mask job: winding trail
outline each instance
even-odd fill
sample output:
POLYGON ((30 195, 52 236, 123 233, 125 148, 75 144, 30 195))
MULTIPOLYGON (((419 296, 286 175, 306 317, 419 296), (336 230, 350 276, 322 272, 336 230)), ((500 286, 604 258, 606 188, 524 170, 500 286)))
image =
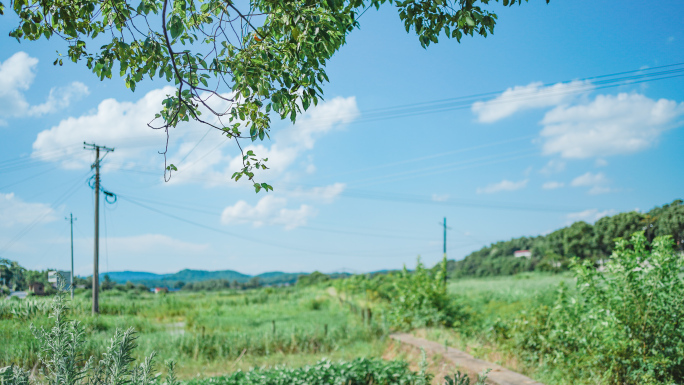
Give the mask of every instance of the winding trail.
POLYGON ((461 370, 473 375, 480 373, 489 368, 492 372, 489 372, 487 382, 493 385, 545 385, 521 374, 514 372, 503 367, 483 360, 477 359, 466 353, 456 349, 442 345, 436 342, 430 341, 407 334, 401 333, 390 334, 391 338, 405 344, 424 349, 427 354, 440 354, 453 363, 461 370))

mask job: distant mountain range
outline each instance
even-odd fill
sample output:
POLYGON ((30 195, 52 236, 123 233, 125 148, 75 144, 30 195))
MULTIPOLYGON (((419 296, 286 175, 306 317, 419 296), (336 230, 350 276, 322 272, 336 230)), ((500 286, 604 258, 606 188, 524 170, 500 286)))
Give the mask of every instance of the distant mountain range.
POLYGON ((184 269, 176 273, 170 274, 159 274, 144 272, 127 271, 102 273, 99 275, 101 283, 105 275, 108 275, 110 279, 118 283, 124 283, 128 282, 137 283, 141 283, 149 287, 170 287, 179 282, 196 282, 210 280, 223 280, 236 281, 242 283, 246 282, 254 277, 259 278, 260 283, 266 285, 291 284, 295 283, 299 275, 305 275, 309 273, 268 272, 253 276, 231 270, 213 271, 184 269))

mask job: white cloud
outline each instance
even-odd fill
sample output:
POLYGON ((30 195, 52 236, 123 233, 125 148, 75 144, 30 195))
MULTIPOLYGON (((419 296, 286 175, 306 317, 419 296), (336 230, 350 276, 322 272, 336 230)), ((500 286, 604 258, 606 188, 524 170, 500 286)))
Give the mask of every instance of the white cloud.
POLYGON ((437 202, 447 202, 450 196, 449 194, 433 194, 432 197, 432 201, 437 202))
POLYGON ((576 187, 585 187, 587 186, 592 188, 587 192, 591 195, 595 195, 607 193, 614 191, 616 191, 607 186, 609 183, 609 181, 603 173, 595 173, 588 172, 575 178, 571 181, 571 186, 576 187))
POLYGON ((282 226, 288 230, 305 225, 308 219, 317 215, 317 211, 310 203, 321 203, 330 204, 343 192, 346 187, 345 183, 336 183, 331 185, 306 189, 299 188, 285 193, 288 198, 270 194, 262 198, 253 206, 242 200, 231 206, 226 207, 222 213, 221 220, 223 224, 231 224, 250 223, 255 227, 269 225, 282 226), (295 208, 288 208, 289 198, 306 202, 295 208))
POLYGON ((564 183, 563 182, 551 181, 543 184, 542 187, 543 189, 550 190, 559 188, 564 187, 564 183))
POLYGON ((316 187, 306 190, 299 188, 289 193, 290 196, 297 198, 304 199, 308 201, 313 201, 325 203, 331 203, 346 189, 346 184, 337 182, 331 185, 320 187, 316 187))
MULTIPOLYGON (((112 99, 103 100, 95 110, 81 116, 62 120, 58 125, 39 133, 33 145, 33 156, 46 161, 60 162, 63 168, 88 168, 92 162, 92 154, 83 150, 82 142, 95 143, 115 148, 104 163, 105 169, 122 168, 156 167, 161 178, 163 170, 163 158, 156 153, 166 147, 166 134, 161 130, 154 130, 147 126, 161 107, 162 101, 175 90, 172 86, 147 92, 140 100, 132 102, 122 102, 112 99)), ((356 119, 359 113, 354 97, 337 97, 312 108, 300 117, 296 124, 281 130, 274 130, 272 143, 249 144, 243 147, 244 151, 254 150, 258 158, 268 158, 268 170, 259 171, 260 180, 274 181, 285 176, 298 165, 302 172, 315 173, 312 157, 307 157, 305 161, 297 162, 309 150, 313 149, 318 138, 356 119)), ((210 186, 231 184, 231 175, 242 168, 242 159, 234 142, 219 134, 196 122, 181 124, 170 132, 168 162, 177 166, 179 170, 172 175, 171 183, 199 182, 210 186)), ((217 110, 225 109, 222 101, 212 100, 213 108, 217 110)))
POLYGON ((545 175, 550 175, 556 173, 563 172, 561 171, 565 170, 566 163, 563 161, 551 159, 539 172, 545 175))
POLYGON ((80 82, 73 82, 69 85, 64 87, 59 87, 51 89, 46 102, 30 107, 27 114, 33 116, 38 116, 58 111, 69 106, 73 100, 77 100, 89 94, 89 90, 87 86, 80 82))
POLYGON ((282 225, 289 230, 306 224, 308 219, 315 216, 317 212, 313 207, 303 204, 298 209, 286 209, 287 199, 271 195, 267 195, 259 200, 255 206, 251 206, 246 202, 242 200, 237 202, 235 205, 226 207, 221 216, 221 220, 223 224, 228 224, 251 223, 254 227, 258 227, 266 225, 282 225))
POLYGON ((524 188, 527 184, 529 180, 525 179, 517 182, 507 180, 503 180, 498 183, 491 184, 483 188, 479 188, 475 191, 479 194, 483 193, 488 194, 494 193, 502 191, 513 191, 518 190, 524 188))
POLYGON ((584 186, 589 186, 602 185, 608 182, 605 174, 601 173, 595 173, 588 172, 575 178, 571 181, 571 186, 575 187, 584 186))
POLYGON ((590 91, 593 87, 590 82, 582 81, 573 81, 569 83, 558 83, 554 85, 544 87, 542 82, 535 82, 525 86, 518 86, 508 89, 494 99, 484 102, 477 102, 472 105, 472 112, 477 115, 478 121, 482 123, 492 123, 515 114, 517 112, 532 109, 550 107, 565 103, 576 98, 575 92, 580 91, 590 91))
POLYGON ((35 79, 35 73, 38 59, 31 57, 26 52, 17 52, 0 64, 0 118, 7 117, 39 116, 45 114, 55 112, 68 106, 71 102, 88 94, 88 89, 83 83, 74 82, 67 86, 51 89, 47 101, 38 105, 31 106, 25 97, 24 92, 28 90, 35 79))
POLYGON ((602 194, 617 191, 609 187, 603 186, 593 186, 588 192, 589 195, 597 195, 602 194))
POLYGON ((579 212, 571 213, 567 215, 568 223, 579 221, 583 221, 587 222, 592 223, 603 217, 614 214, 616 210, 608 210, 600 211, 597 209, 590 209, 579 212))
MULTIPOLYGON (((136 102, 119 102, 114 99, 107 99, 101 102, 95 111, 77 118, 69 118, 61 121, 58 125, 39 133, 33 145, 33 156, 46 161, 59 161, 64 168, 88 168, 93 160, 93 155, 83 149, 83 141, 115 148, 114 152, 108 155, 108 163, 122 165, 129 163, 139 163, 144 158, 148 163, 150 157, 157 153, 150 148, 164 149, 166 138, 164 131, 151 129, 147 126, 161 106, 162 100, 175 89, 171 87, 165 88, 148 92, 144 97, 136 102)), ((157 165, 160 160, 157 155, 157 165)))
POLYGON ((360 114, 357 106, 355 97, 336 97, 310 109, 303 115, 298 120, 296 124, 282 131, 276 135, 276 142, 283 146, 307 149, 312 149, 318 137, 339 127, 350 123, 356 119, 360 114))
POLYGON ((40 223, 47 223, 56 220, 56 213, 49 205, 40 203, 31 203, 25 202, 18 198, 12 193, 4 194, 0 192, 0 227, 10 227, 30 224, 36 220, 40 223))
MULTIPOLYGON (((282 177, 288 172, 302 155, 314 148, 316 140, 321 136, 331 131, 344 126, 357 118, 359 114, 355 97, 342 98, 337 97, 310 109, 298 119, 297 123, 282 130, 275 132, 273 143, 269 146, 262 144, 250 144, 243 148, 245 152, 251 150, 260 158, 268 158, 267 166, 269 170, 260 171, 261 178, 272 180, 277 177, 282 177)), ((209 181, 209 184, 222 184, 230 181, 230 174, 242 168, 242 160, 240 156, 233 156, 217 151, 210 156, 204 156, 215 143, 206 143, 194 150, 192 155, 187 158, 184 164, 193 164, 191 172, 185 173, 183 169, 183 163, 180 164, 180 171, 172 182, 179 183, 187 181, 198 176, 209 181)), ((185 147, 181 148, 179 152, 171 157, 171 162, 177 164, 176 160, 184 157, 194 145, 189 143, 185 147)), ((315 173, 315 166, 311 158, 307 156, 307 160, 303 165, 303 171, 307 173, 315 173)))
POLYGON ((26 100, 22 92, 28 90, 35 77, 34 71, 39 59, 33 58, 23 52, 18 52, 0 64, 0 116, 7 117, 16 115, 18 111, 25 111, 29 109, 29 104, 26 100))
POLYGON ((574 158, 578 159, 632 153, 646 149, 654 145, 663 132, 681 125, 684 114, 684 103, 663 99, 656 101, 638 93, 621 93, 617 95, 599 95, 589 103, 572 106, 559 106, 548 112, 542 121, 544 127, 540 134, 543 141, 543 153, 547 155, 558 154, 564 158, 574 158))
POLYGON ((598 167, 604 167, 608 165, 608 163, 605 159, 599 158, 597 158, 595 162, 595 166, 598 167))

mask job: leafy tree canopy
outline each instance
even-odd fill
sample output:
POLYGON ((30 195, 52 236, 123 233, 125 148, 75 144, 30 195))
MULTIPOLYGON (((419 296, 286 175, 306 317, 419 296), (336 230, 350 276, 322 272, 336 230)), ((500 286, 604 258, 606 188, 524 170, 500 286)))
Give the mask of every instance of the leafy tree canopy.
POLYGON ((460 261, 451 261, 446 265, 450 275, 472 275, 476 276, 509 275, 527 271, 539 270, 544 271, 558 271, 570 268, 570 260, 574 258, 599 264, 605 263, 614 251, 617 241, 630 239, 635 232, 643 232, 650 243, 657 236, 670 236, 677 250, 684 251, 684 201, 677 199, 671 203, 655 208, 646 213, 626 212, 601 218, 593 225, 580 221, 544 236, 532 237, 523 237, 494 243, 470 254, 460 261), (519 250, 531 250, 531 258, 516 258, 513 253, 519 250))
MULTIPOLYGON (((494 31, 497 15, 489 10, 490 0, 244 0, 237 2, 230 0, 115 0, 107 1, 85 0, 10 0, 9 7, 19 16, 19 23, 10 35, 18 40, 61 39, 69 44, 64 58, 60 53, 53 64, 62 65, 64 59, 82 63, 102 80, 117 73, 132 91, 145 78, 162 78, 176 85, 176 92, 165 99, 150 127, 166 131, 184 122, 197 121, 217 129, 240 146, 240 140, 257 141, 269 137, 271 114, 296 122, 297 115, 323 99, 322 83, 329 81, 325 69, 328 60, 345 43, 347 35, 358 26, 361 15, 371 7, 394 6, 407 31, 414 30, 422 47, 427 47, 443 36, 459 41, 465 36, 486 36, 494 31)), ((235 181, 245 176, 252 182, 256 191, 273 189, 269 184, 256 182, 254 172, 267 168, 267 159, 260 158, 252 151, 243 151, 243 167, 231 176, 235 181)), ((505 7, 520 4, 524 0, 500 0, 505 7)), ((168 163, 165 172, 169 179, 176 166, 168 163)), ((5 10, 0 1, 0 15, 5 10)))

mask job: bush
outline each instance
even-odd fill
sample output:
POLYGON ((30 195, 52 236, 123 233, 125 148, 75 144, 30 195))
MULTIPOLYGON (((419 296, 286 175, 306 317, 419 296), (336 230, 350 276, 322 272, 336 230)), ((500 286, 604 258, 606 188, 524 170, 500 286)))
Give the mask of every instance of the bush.
MULTIPOLYGON (((106 384, 156 385, 161 382, 154 370, 154 352, 139 365, 135 365, 131 354, 136 347, 136 337, 132 327, 125 331, 117 330, 99 363, 92 356, 86 360, 83 353, 86 344, 85 331, 80 322, 75 320, 71 321, 66 317, 69 309, 66 303, 64 292, 60 292, 55 296, 51 306, 50 318, 54 319, 54 326, 48 330, 31 326, 32 331, 39 344, 39 359, 44 368, 45 378, 49 384, 79 385, 106 384)), ((36 382, 35 378, 29 377, 30 372, 22 368, 13 365, 0 369, 0 385, 30 385, 36 382)), ((174 362, 167 362, 168 372, 165 385, 180 385, 174 376, 174 362)))
POLYGON ((419 259, 415 271, 410 274, 405 268, 394 282, 395 296, 389 303, 389 307, 386 316, 391 326, 400 329, 409 329, 426 326, 450 325, 456 317, 455 310, 447 294, 446 285, 441 269, 434 273, 424 267, 419 259))
POLYGON ((426 373, 414 373, 408 368, 408 364, 402 361, 392 361, 388 362, 381 359, 369 359, 362 358, 347 362, 332 363, 328 360, 323 360, 313 365, 297 368, 256 369, 244 372, 238 371, 229 375, 198 380, 190 380, 187 385, 273 385, 296 384, 319 385, 400 385, 418 385, 425 382, 426 373))
POLYGON ((611 384, 643 384, 682 383, 684 379, 684 284, 680 276, 682 269, 682 255, 675 254, 671 237, 658 237, 649 245, 643 233, 635 233, 630 241, 619 240, 605 271, 600 273, 590 262, 575 265, 578 293, 578 297, 570 297, 562 285, 559 291, 557 301, 552 309, 540 308, 535 314, 522 318, 517 325, 518 332, 516 340, 528 353, 526 358, 554 365, 564 365, 571 369, 576 377, 590 378, 611 384))
POLYGON ((373 277, 358 275, 336 282, 336 286, 340 291, 350 294, 361 294, 366 301, 375 301, 384 319, 392 329, 407 330, 420 327, 439 326, 453 326, 461 322, 465 316, 461 308, 447 293, 446 280, 446 260, 436 269, 426 269, 419 259, 415 271, 409 271, 405 268, 399 272, 391 272, 373 277))

